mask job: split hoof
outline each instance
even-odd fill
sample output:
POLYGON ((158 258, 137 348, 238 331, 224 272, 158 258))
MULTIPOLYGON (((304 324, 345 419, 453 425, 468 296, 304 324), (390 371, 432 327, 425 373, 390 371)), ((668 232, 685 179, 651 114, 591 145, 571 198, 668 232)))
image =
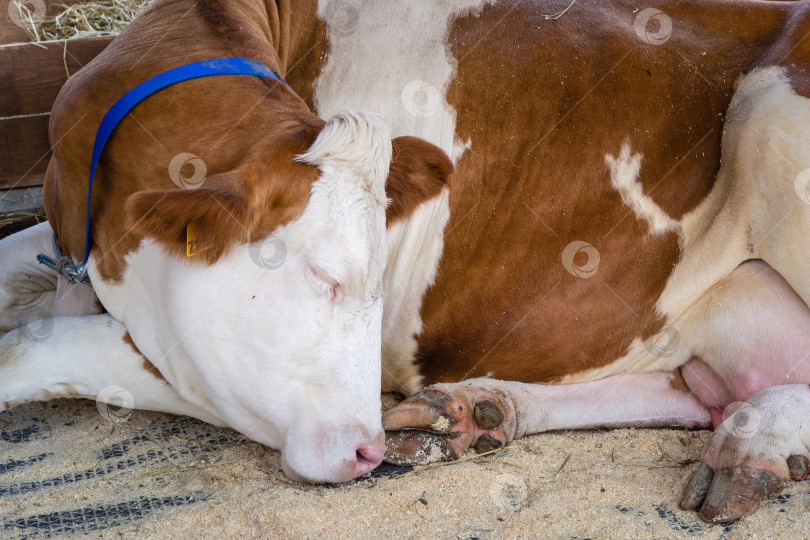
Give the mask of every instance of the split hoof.
POLYGON ((503 447, 507 442, 504 430, 506 411, 498 396, 493 392, 468 385, 441 385, 450 388, 450 392, 429 387, 395 406, 383 415, 383 426, 386 431, 386 446, 385 461, 398 465, 419 465, 457 459, 472 447, 479 454, 503 447))

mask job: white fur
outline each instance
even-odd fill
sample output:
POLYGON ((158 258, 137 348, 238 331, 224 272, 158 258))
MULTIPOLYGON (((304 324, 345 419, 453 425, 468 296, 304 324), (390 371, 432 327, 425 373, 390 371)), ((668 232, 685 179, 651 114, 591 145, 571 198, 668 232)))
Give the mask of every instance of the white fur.
POLYGON ((45 222, 19 232, 0 241, 0 298, 0 336, 24 324, 50 316, 53 309, 56 295, 57 275, 49 268, 38 263, 36 256, 42 252, 54 258, 53 231, 49 223, 45 222))
POLYGON ((386 125, 378 115, 371 113, 342 110, 333 116, 326 124, 309 150, 298 158, 302 162, 317 166, 326 174, 340 176, 349 181, 353 181, 375 198, 378 203, 386 204, 385 183, 391 159, 392 151, 391 138, 386 125))
POLYGON ((103 311, 91 286, 81 283, 72 285, 63 277, 58 276, 51 268, 38 262, 37 255, 42 254, 55 259, 54 237, 52 228, 47 221, 14 234, 0 241, 0 325, 0 337, 4 333, 34 321, 57 316, 76 316, 97 314, 103 311))
POLYGON ((674 220, 647 195, 643 191, 643 184, 638 180, 642 161, 642 154, 631 152, 629 143, 625 142, 618 157, 606 155, 605 160, 610 172, 612 186, 620 195, 624 204, 631 208, 639 220, 647 221, 653 234, 660 234, 678 229, 678 223, 674 220))
POLYGON ((501 402, 507 410, 506 436, 509 441, 530 434, 553 430, 627 426, 648 427, 679 425, 691 427, 710 425, 710 415, 694 396, 672 386, 673 377, 671 373, 655 372, 651 373, 619 375, 585 383, 571 384, 537 384, 479 378, 459 383, 439 384, 436 388, 454 394, 462 387, 495 393, 496 400, 501 402), (508 396, 508 403, 503 403, 502 396, 508 396))
MULTIPOLYGON (((446 99, 446 93, 458 67, 448 48, 449 25, 457 15, 482 9, 493 0, 465 0, 458 2, 420 2, 418 8, 409 2, 385 2, 377 0, 351 2, 357 13, 357 28, 351 35, 343 35, 328 26, 330 44, 329 55, 316 82, 314 99, 319 116, 328 116, 345 107, 366 109, 380 113, 391 128, 392 136, 408 135, 421 137, 443 149, 456 163, 471 146, 471 141, 458 140, 455 133, 456 112, 446 99), (429 102, 428 110, 413 110, 414 91, 421 91, 429 102)), ((425 204, 407 219, 391 227, 388 234, 383 331, 383 388, 410 394, 418 390, 420 379, 413 361, 416 350, 415 337, 422 329, 420 313, 424 293, 434 280, 443 248, 443 232, 450 215, 447 191, 425 204)), ((329 0, 320 0, 319 16, 327 17, 329 0)))
POLYGON ((144 359, 124 341, 126 330, 120 322, 106 315, 55 318, 42 323, 48 326, 29 331, 27 327, 16 329, 0 339, 0 380, 4 381, 0 389, 0 411, 31 400, 44 400, 61 397, 79 397, 95 400, 104 398, 104 388, 119 387, 132 396, 132 409, 154 410, 193 416, 216 425, 225 425, 217 415, 188 403, 166 382, 146 372, 143 366, 144 359), (30 335, 37 335, 38 339, 32 339, 30 335))
POLYGON ((448 190, 443 190, 441 194, 420 207, 410 218, 397 223, 390 227, 387 234, 388 252, 384 281, 384 314, 382 328, 383 358, 382 385, 383 391, 398 391, 408 395, 415 393, 421 386, 421 379, 413 363, 417 348, 416 336, 422 332, 422 321, 419 315, 425 290, 434 282, 444 243, 442 231, 449 217, 448 190))
MULTIPOLYGON (((480 9, 494 0, 465 0, 446 2, 391 2, 376 0, 359 0, 351 2, 357 13, 357 28, 351 35, 342 35, 329 25, 329 53, 315 86, 315 104, 319 116, 328 117, 343 108, 370 110, 381 114, 391 127, 392 136, 409 135, 421 137, 435 144, 452 156, 454 146, 464 146, 455 137, 456 113, 444 97, 458 67, 448 48, 449 23, 460 14, 480 9), (430 88, 425 87, 428 94, 438 96, 439 102, 431 114, 415 114, 402 102, 403 91, 407 96, 409 83, 426 83, 430 88)), ((329 12, 330 0, 320 0, 318 14, 324 19, 329 12)))
POLYGON ((344 481, 353 477, 356 447, 380 444, 380 328, 382 316, 382 280, 385 252, 384 182, 391 156, 390 138, 380 121, 368 115, 344 113, 330 120, 310 150, 300 158, 318 165, 322 174, 312 186, 310 199, 301 217, 275 231, 273 237, 286 245, 286 258, 279 268, 266 269, 253 262, 250 245, 238 245, 213 265, 175 258, 150 239, 143 240, 138 250, 127 257, 128 266, 120 285, 102 281, 91 258, 90 273, 97 293, 111 315, 124 323, 136 345, 157 367, 184 400, 223 419, 230 426, 260 442, 282 450, 282 463, 293 477, 321 481, 344 481), (324 292, 322 280, 312 271, 338 283, 336 300, 324 292))

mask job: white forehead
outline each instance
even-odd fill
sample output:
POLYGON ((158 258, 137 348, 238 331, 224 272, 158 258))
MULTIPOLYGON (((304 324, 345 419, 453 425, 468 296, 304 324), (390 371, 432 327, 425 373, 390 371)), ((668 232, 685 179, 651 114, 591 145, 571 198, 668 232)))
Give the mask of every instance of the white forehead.
POLYGON ((378 117, 370 113, 341 112, 329 120, 312 146, 299 160, 318 167, 322 174, 312 185, 310 197, 303 214, 279 232, 292 248, 300 250, 313 263, 336 275, 337 280, 344 280, 356 276, 374 281, 380 281, 385 252, 385 182, 390 164, 392 148, 388 129, 378 117))

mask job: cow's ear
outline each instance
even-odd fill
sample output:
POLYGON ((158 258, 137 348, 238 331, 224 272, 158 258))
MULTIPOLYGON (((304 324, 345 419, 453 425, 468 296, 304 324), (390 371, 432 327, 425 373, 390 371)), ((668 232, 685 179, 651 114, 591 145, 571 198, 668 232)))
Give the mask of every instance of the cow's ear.
POLYGON ((414 137, 404 136, 393 139, 393 155, 386 186, 386 194, 390 200, 386 213, 387 227, 406 218, 422 203, 438 195, 445 186, 453 170, 453 165, 446 153, 436 146, 424 140, 414 137))
POLYGON ((156 240, 171 252, 177 255, 213 263, 234 245, 247 240, 249 223, 249 218, 244 196, 236 192, 222 182, 206 181, 206 185, 197 189, 148 190, 132 194, 125 204, 128 229, 156 240))

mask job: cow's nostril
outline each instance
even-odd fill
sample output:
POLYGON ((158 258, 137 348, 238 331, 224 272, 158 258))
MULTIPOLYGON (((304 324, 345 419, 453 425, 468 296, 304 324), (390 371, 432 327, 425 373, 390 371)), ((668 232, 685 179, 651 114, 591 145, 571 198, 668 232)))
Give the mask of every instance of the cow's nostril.
POLYGON ((357 448, 356 453, 356 460, 357 464, 356 471, 356 476, 360 476, 369 472, 381 464, 384 454, 384 446, 368 446, 364 445, 357 448))

